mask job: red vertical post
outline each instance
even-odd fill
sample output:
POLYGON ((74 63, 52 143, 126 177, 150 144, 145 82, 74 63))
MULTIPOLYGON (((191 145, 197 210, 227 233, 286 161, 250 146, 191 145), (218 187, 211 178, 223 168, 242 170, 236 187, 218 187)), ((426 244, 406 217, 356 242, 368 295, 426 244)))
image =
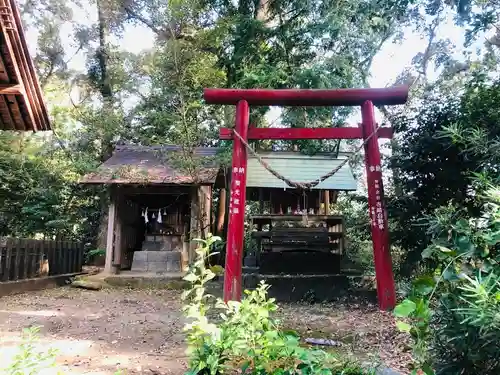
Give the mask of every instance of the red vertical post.
MULTIPOLYGON (((246 200, 247 151, 240 139, 234 136, 233 143, 233 147, 229 216, 224 281, 224 301, 241 299, 242 262, 244 239, 244 224, 246 200)), ((249 120, 249 106, 247 101, 242 100, 237 103, 236 110, 236 119, 235 130, 240 134, 243 139, 247 139, 249 120)))
MULTIPOLYGON (((381 164, 381 159, 377 135, 371 137, 365 145, 365 159, 368 189, 368 201, 370 213, 373 248, 379 306, 381 310, 385 310, 394 309, 396 300, 395 293, 395 288, 389 242, 389 236, 387 218, 387 213, 385 208, 381 164)), ((363 136, 365 141, 375 131, 377 126, 375 121, 374 110, 374 104, 370 101, 366 101, 362 106, 362 122, 363 136)))

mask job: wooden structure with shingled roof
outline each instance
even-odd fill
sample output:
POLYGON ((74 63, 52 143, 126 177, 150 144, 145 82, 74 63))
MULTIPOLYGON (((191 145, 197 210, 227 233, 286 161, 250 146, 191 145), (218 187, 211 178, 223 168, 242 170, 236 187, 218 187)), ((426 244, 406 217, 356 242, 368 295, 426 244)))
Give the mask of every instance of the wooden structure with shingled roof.
POLYGON ((94 172, 85 176, 80 183, 108 185, 110 193, 105 271, 109 273, 117 273, 121 270, 155 273, 176 273, 184 271, 193 256, 194 244, 192 239, 205 237, 210 230, 211 214, 212 188, 218 176, 219 167, 215 160, 218 149, 202 147, 187 151, 178 146, 165 146, 151 147, 126 145, 116 147, 111 157, 94 172), (191 170, 186 170, 179 165, 192 165, 191 170), (189 158, 189 163, 184 162, 189 158))
POLYGON ((34 131, 51 130, 49 118, 33 62, 30 56, 22 23, 19 10, 15 0, 0 0, 0 130, 34 131))

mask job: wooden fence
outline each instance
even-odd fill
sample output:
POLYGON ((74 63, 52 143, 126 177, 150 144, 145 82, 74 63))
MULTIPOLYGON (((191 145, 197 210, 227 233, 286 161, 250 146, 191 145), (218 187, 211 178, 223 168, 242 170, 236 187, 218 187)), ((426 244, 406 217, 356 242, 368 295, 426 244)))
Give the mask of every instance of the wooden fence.
POLYGON ((68 241, 37 240, 0 237, 0 282, 19 280, 39 277, 60 275, 81 272, 83 261, 83 246, 79 243, 68 241))

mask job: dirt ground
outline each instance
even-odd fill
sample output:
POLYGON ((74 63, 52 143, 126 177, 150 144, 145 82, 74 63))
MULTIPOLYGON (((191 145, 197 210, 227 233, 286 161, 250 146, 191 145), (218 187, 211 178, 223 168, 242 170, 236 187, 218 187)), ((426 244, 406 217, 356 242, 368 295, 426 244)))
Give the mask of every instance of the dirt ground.
MULTIPOLYGON (((59 353, 58 359, 59 369, 65 374, 83 374, 104 375, 113 374, 120 369, 126 375, 145 374, 182 374, 186 366, 185 351, 183 345, 181 309, 178 291, 155 290, 104 289, 100 291, 94 291, 66 287, 0 298, 0 354, 9 355, 20 342, 20 334, 23 328, 41 324, 40 347, 55 347, 59 353)), ((7 363, 3 358, 0 363, 7 363)))
MULTIPOLYGON (((58 350, 58 369, 65 374, 79 374, 110 375, 119 370, 128 375, 144 375, 182 374, 186 368, 187 360, 183 343, 180 292, 167 290, 137 290, 114 288, 92 291, 66 287, 0 298, 0 363, 5 364, 21 341, 22 328, 38 325, 42 326, 38 345, 44 349, 52 347, 58 350)), ((326 305, 283 305, 280 314, 286 328, 295 329, 305 337, 327 338, 337 341, 342 345, 337 349, 349 353, 355 353, 358 358, 371 363, 380 361, 400 369, 406 366, 410 355, 401 343, 405 341, 395 330, 393 318, 389 314, 381 313, 374 307, 346 307, 341 304, 326 305)), ((57 373, 52 369, 50 374, 57 373)))

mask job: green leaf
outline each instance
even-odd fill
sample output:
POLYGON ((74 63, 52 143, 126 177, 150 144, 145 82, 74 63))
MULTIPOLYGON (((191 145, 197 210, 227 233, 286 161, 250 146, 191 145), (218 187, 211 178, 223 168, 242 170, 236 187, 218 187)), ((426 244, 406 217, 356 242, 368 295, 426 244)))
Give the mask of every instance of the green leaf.
POLYGON ((397 321, 396 324, 396 326, 400 332, 405 332, 409 333, 410 332, 412 328, 411 325, 405 322, 401 321, 397 321))
POLYGON ((456 242, 456 245, 459 251, 459 255, 460 254, 472 253, 476 249, 474 245, 471 241, 469 237, 465 236, 460 236, 456 242))
POLYGON ((437 250, 438 249, 443 253, 451 253, 454 251, 444 246, 438 245, 436 245, 437 250))
POLYGON ((403 302, 396 306, 394 310, 394 315, 398 317, 407 317, 414 312, 416 308, 416 304, 412 301, 406 298, 403 302))
POLYGON ((489 246, 494 246, 500 243, 500 231, 496 231, 498 232, 493 233, 486 237, 486 241, 489 246))
POLYGON ((195 282, 198 278, 194 273, 190 273, 185 276, 184 276, 183 280, 190 282, 195 282))
POLYGON ((416 292, 420 295, 427 295, 431 293, 435 286, 435 281, 433 277, 428 275, 427 275, 419 277, 417 280, 415 280, 413 284, 416 292))
POLYGON ((435 375, 435 373, 434 371, 429 364, 426 363, 422 365, 421 369, 424 371, 425 375, 435 375))
POLYGON ((421 255, 422 257, 422 259, 427 259, 431 258, 434 253, 434 246, 429 246, 425 249, 424 249, 421 255))
POLYGON ((454 266, 451 266, 447 268, 446 269, 443 273, 442 276, 444 280, 452 282, 455 281, 459 280, 459 278, 456 272, 453 267, 454 266))

